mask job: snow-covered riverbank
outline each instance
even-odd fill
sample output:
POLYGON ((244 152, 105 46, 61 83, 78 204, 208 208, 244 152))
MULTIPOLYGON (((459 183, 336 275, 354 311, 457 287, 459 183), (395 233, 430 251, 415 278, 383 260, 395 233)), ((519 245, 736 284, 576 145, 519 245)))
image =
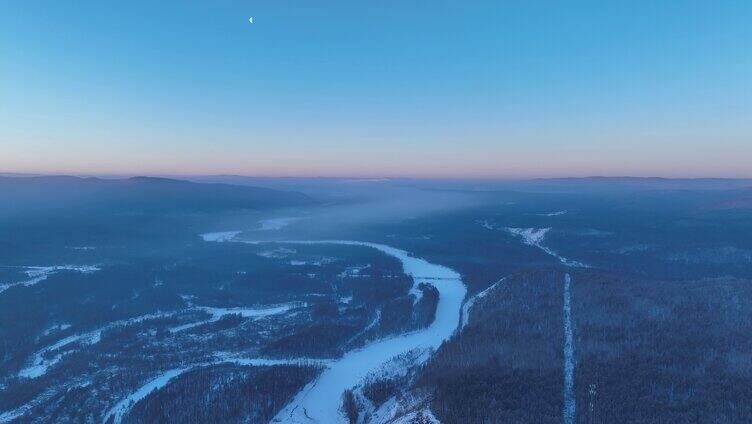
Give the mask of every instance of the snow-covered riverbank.
MULTIPOLYGON (((410 256, 407 252, 387 245, 365 242, 341 240, 326 240, 322 241, 287 241, 282 243, 299 244, 335 244, 373 248, 401 261, 405 273, 413 278, 415 290, 420 283, 433 285, 439 292, 439 297, 434 322, 424 329, 371 343, 361 348, 348 352, 339 359, 333 361, 330 365, 317 379, 310 383, 275 417, 274 422, 295 423, 342 423, 347 421, 339 410, 343 392, 359 385, 367 375, 377 371, 395 357, 415 350, 427 351, 436 349, 455 332, 460 322, 460 309, 466 293, 466 288, 458 273, 446 267, 430 263, 422 259, 410 256)), ((234 237, 228 238, 218 237, 223 241, 247 242, 234 237)), ((429 355, 419 355, 424 361, 429 355)), ((204 236, 205 240, 218 238, 204 236)), ((259 242, 249 241, 254 244, 259 242)))

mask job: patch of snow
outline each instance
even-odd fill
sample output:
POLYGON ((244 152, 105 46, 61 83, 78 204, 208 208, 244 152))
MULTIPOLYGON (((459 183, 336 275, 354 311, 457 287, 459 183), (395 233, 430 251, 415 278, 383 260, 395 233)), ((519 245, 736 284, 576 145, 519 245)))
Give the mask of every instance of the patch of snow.
POLYGON ((385 424, 391 421, 396 418, 399 405, 397 398, 393 396, 383 403, 376 411, 372 413, 369 420, 371 424, 385 424))
POLYGON ((333 362, 329 359, 305 358, 290 358, 284 359, 262 358, 252 358, 240 357, 221 353, 217 355, 217 360, 197 365, 198 366, 204 366, 226 364, 233 364, 243 366, 270 366, 289 365, 304 366, 327 367, 333 362))
POLYGON ((50 357, 49 355, 54 352, 59 351, 64 347, 75 343, 88 344, 92 344, 97 343, 100 339, 101 329, 93 332, 82 334, 77 334, 66 337, 53 344, 42 349, 34 354, 30 365, 18 372, 18 376, 22 378, 36 378, 46 373, 49 368, 60 361, 64 355, 70 351, 58 353, 50 357))
POLYGON ((6 423, 11 421, 21 416, 27 412, 31 407, 25 409, 23 406, 18 408, 0 413, 0 423, 6 423))
POLYGON ((515 228, 507 227, 506 230, 511 233, 520 237, 521 237, 524 243, 529 245, 539 247, 546 234, 551 228, 515 228))
POLYGON ((19 371, 17 375, 21 378, 26 378, 30 379, 37 378, 45 374, 49 368, 57 363, 62 359, 63 353, 61 353, 49 358, 46 358, 35 355, 33 364, 19 371))
POLYGON ((398 399, 397 397, 392 397, 382 404, 371 416, 369 420, 369 424, 411 424, 421 415, 430 422, 435 424, 439 422, 430 410, 428 405, 431 398, 424 393, 419 393, 409 392, 398 399))
POLYGON ((375 369, 370 371, 367 376, 363 379, 362 384, 366 384, 380 380, 388 380, 403 377, 407 375, 408 371, 416 366, 421 364, 428 360, 430 355, 430 349, 417 348, 413 350, 400 354, 390 359, 375 369))
POLYGON ((282 217, 280 218, 266 219, 259 221, 259 227, 256 231, 272 231, 279 230, 287 226, 296 221, 303 219, 302 217, 282 217))
POLYGON ((369 264, 365 264, 367 265, 351 266, 346 268, 343 272, 338 275, 340 278, 355 277, 362 277, 362 272, 367 269, 372 265, 369 264))
POLYGON ((59 332, 71 328, 71 324, 65 323, 61 324, 59 324, 53 325, 44 330, 41 335, 43 336, 47 336, 53 333, 59 332))
POLYGON ((302 260, 292 260, 288 262, 292 266, 320 266, 334 262, 335 260, 334 258, 324 257, 317 260, 310 260, 306 261, 302 260))
POLYGON ((257 253, 257 255, 262 257, 278 259, 282 259, 286 258, 291 255, 297 253, 297 251, 293 249, 283 248, 279 248, 266 251, 257 253))
POLYGON ((429 408, 424 408, 423 410, 411 412, 392 421, 390 424, 411 424, 415 422, 427 422, 433 424, 440 424, 440 422, 433 414, 429 408), (422 416, 424 421, 419 421, 422 416))
POLYGON ((364 387, 361 385, 354 388, 352 392, 354 397, 355 403, 357 406, 358 413, 357 424, 366 424, 366 418, 370 416, 375 410, 375 406, 371 400, 364 394, 363 389, 364 387))
POLYGON ((296 306, 301 306, 300 304, 294 303, 290 303, 272 307, 260 308, 227 308, 205 307, 199 307, 199 309, 209 313, 214 317, 222 317, 226 315, 239 315, 244 318, 256 318, 284 313, 296 306))
POLYGON ((549 217, 560 216, 566 214, 567 212, 566 210, 563 210, 559 211, 547 213, 536 214, 539 216, 544 216, 549 217))
POLYGON ((204 241, 211 242, 221 242, 230 241, 243 231, 226 231, 224 232, 220 232, 206 233, 201 235, 201 237, 204 241))

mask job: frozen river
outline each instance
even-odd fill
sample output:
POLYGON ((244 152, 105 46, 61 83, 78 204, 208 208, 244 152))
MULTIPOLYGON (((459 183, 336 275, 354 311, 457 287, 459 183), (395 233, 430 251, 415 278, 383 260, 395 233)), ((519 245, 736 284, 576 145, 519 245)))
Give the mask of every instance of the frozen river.
MULTIPOLYGON (((376 249, 401 261, 405 273, 411 276, 414 282, 414 289, 421 283, 431 284, 439 291, 439 299, 433 323, 424 329, 394 337, 373 342, 361 348, 348 352, 341 358, 331 363, 316 380, 307 385, 274 419, 279 422, 292 423, 331 423, 346 422, 346 417, 339 411, 343 392, 359 385, 368 374, 379 371, 383 367, 394 357, 417 349, 425 351, 437 348, 452 335, 459 325, 461 304, 466 294, 466 288, 458 273, 449 268, 428 262, 422 259, 410 256, 407 252, 386 245, 363 242, 335 240, 319 242, 303 242, 363 246, 376 249)), ((422 359, 427 359, 427 355, 420 355, 422 359)))
MULTIPOLYGON (((461 305, 466 294, 466 288, 458 273, 447 267, 431 263, 425 260, 411 256, 405 251, 386 245, 366 242, 339 240, 327 240, 323 241, 286 241, 281 243, 304 244, 335 244, 367 247, 376 249, 399 260, 402 264, 404 272, 414 279, 413 293, 421 282, 434 286, 439 291, 439 299, 433 324, 423 329, 370 343, 361 348, 348 352, 340 358, 331 362, 318 378, 307 385, 295 396, 291 402, 276 415, 273 422, 296 423, 343 423, 348 421, 340 410, 343 391, 359 386, 367 375, 378 372, 397 356, 416 350, 426 351, 437 348, 454 333, 460 322, 461 305)), ((236 238, 234 233, 231 237, 203 237, 210 240, 245 242, 236 238)), ((428 355, 418 355, 423 360, 427 359, 428 355)))

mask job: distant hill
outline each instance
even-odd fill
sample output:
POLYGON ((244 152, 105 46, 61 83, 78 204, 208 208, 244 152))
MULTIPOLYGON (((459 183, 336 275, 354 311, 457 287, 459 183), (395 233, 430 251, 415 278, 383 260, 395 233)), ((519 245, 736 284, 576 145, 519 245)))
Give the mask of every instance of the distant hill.
POLYGON ((256 210, 309 205, 315 203, 313 199, 301 193, 254 187, 225 184, 206 184, 174 179, 145 177, 136 177, 124 179, 83 178, 71 176, 41 176, 37 177, 0 177, 0 197, 5 205, 0 205, 0 210, 10 208, 15 211, 47 209, 85 209, 139 212, 210 211, 240 209, 249 209, 256 210))
POLYGON ((645 177, 617 176, 619 177, 591 176, 589 177, 549 178, 543 178, 528 180, 527 183, 558 186, 579 185, 602 186, 615 186, 639 188, 674 189, 698 189, 702 190, 725 189, 752 187, 752 179, 718 178, 679 178, 645 177))

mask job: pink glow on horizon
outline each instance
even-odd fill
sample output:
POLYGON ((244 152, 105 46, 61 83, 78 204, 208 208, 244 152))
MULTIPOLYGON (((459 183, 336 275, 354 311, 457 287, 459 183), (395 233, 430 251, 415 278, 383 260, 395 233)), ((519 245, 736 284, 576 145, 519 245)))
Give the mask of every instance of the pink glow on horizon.
POLYGON ((211 175, 224 174, 277 177, 355 177, 374 178, 383 177, 406 178, 511 179, 547 177, 619 176, 702 177, 752 178, 752 149, 740 148, 721 151, 704 151, 689 149, 675 149, 671 146, 656 147, 650 152, 638 152, 625 147, 612 147, 608 149, 581 149, 577 151, 559 146, 524 151, 525 143, 506 148, 500 146, 481 149, 470 146, 465 152, 440 146, 432 150, 403 152, 396 149, 363 152, 314 149, 308 148, 302 151, 264 152, 186 150, 176 149, 172 154, 164 150, 149 154, 142 150, 121 151, 101 148, 96 151, 80 149, 68 150, 56 148, 32 151, 4 151, 0 159, 0 172, 8 173, 98 175, 211 175))
POLYGON ((41 168, 37 167, 19 168, 0 168, 0 173, 17 174, 68 175, 123 176, 149 175, 154 176, 181 176, 230 175, 277 178, 291 177, 304 178, 403 178, 426 179, 492 179, 510 180, 534 178, 588 177, 593 176, 618 177, 623 176, 677 178, 752 178, 752 173, 747 169, 741 168, 687 172, 681 169, 651 168, 636 169, 627 167, 610 170, 599 167, 591 167, 576 170, 564 166, 539 169, 500 168, 496 169, 475 169, 471 171, 441 167, 441 173, 432 169, 414 168, 407 170, 389 169, 391 170, 345 168, 330 170, 311 167, 305 169, 288 167, 282 167, 277 169, 258 167, 208 167, 186 168, 173 166, 160 168, 138 167, 109 168, 105 167, 85 167, 61 167, 41 168))

